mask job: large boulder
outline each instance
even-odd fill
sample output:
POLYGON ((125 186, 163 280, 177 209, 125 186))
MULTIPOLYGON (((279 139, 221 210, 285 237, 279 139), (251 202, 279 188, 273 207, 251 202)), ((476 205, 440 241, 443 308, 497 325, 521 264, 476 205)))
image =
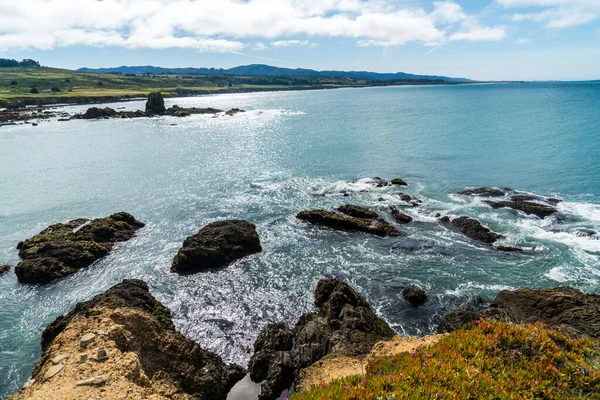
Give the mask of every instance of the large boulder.
POLYGON ((523 212, 530 215, 535 215, 541 218, 545 218, 554 214, 558 211, 555 207, 548 205, 534 202, 530 201, 514 201, 510 200, 504 201, 496 201, 486 200, 485 203, 496 209, 501 208, 509 208, 523 212))
POLYGON ((262 249, 255 225, 241 220, 226 220, 212 223, 202 228, 198 233, 187 238, 173 260, 171 271, 186 274, 194 273, 216 268, 224 267, 241 258, 262 251, 262 249))
POLYGON ((202 348, 195 342, 185 337, 174 328, 170 311, 151 295, 146 284, 138 280, 126 280, 89 301, 77 304, 71 312, 58 318, 42 332, 42 355, 34 369, 31 382, 8 399, 14 400, 53 399, 111 399, 122 398, 125 392, 127 398, 137 399, 224 400, 232 386, 245 375, 244 369, 238 366, 225 364, 219 356, 202 348), (57 374, 49 378, 54 372, 59 370, 57 374))
POLYGON ((309 211, 303 211, 297 214, 297 218, 312 224, 319 225, 342 231, 353 231, 364 232, 380 236, 405 236, 406 234, 400 231, 383 219, 377 218, 359 218, 343 215, 335 212, 323 210, 311 210, 309 211))
POLYGON ((109 107, 102 108, 96 107, 92 107, 87 109, 86 113, 73 116, 73 118, 80 119, 92 119, 109 118, 114 116, 118 113, 115 110, 109 107))
POLYGON ((19 281, 23 283, 47 283, 59 278, 76 273, 79 269, 87 267, 97 260, 107 255, 112 249, 115 243, 126 241, 134 237, 136 232, 145 225, 138 221, 130 214, 121 212, 105 218, 101 218, 90 221, 85 219, 77 219, 66 223, 60 223, 52 225, 33 237, 18 244, 19 256, 24 260, 15 267, 15 272, 19 281))
POLYGON ((482 225, 478 220, 464 216, 453 219, 452 222, 451 220, 452 225, 466 236, 476 241, 490 244, 495 242, 502 237, 501 235, 496 233, 492 231, 488 228, 482 225))
POLYGON ((418 288, 406 287, 402 292, 402 296, 411 306, 417 307, 424 304, 428 299, 428 297, 423 289, 418 288))
POLYGON ((254 351, 249 367, 251 379, 258 383, 262 382, 260 400, 275 400, 282 391, 292 386, 302 369, 311 365, 326 355, 331 354, 350 356, 360 356, 368 354, 375 343, 392 338, 394 333, 385 321, 379 318, 363 297, 345 283, 334 279, 324 279, 319 282, 315 291, 315 305, 319 308, 318 312, 304 314, 293 329, 283 324, 273 324, 265 327, 255 342, 254 351))
POLYGON ((166 111, 164 99, 161 92, 151 92, 148 97, 145 110, 147 114, 151 115, 156 114, 164 114, 166 111))

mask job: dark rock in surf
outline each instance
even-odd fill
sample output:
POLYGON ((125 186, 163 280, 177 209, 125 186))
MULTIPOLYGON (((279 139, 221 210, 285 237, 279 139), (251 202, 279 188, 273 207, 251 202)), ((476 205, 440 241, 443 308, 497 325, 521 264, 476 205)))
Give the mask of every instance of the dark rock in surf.
POLYGON ((200 272, 210 269, 225 267, 239 259, 262 251, 259 237, 254 224, 240 220, 226 220, 212 223, 205 226, 198 233, 187 238, 174 258, 170 271, 185 274, 200 272))
POLYGON ((510 200, 513 201, 537 201, 541 200, 544 201, 540 197, 532 195, 521 194, 517 194, 510 197, 510 200))
POLYGON ((556 213, 557 209, 551 206, 532 202, 530 201, 496 201, 486 200, 485 203, 496 209, 503 208, 509 208, 520 211, 524 212, 525 214, 534 215, 543 218, 550 216, 556 213))
POLYGON ((11 265, 0 265, 0 276, 1 276, 9 272, 11 268, 11 265))
POLYGON ((413 218, 406 214, 401 212, 395 208, 391 208, 390 212, 395 221, 401 224, 407 224, 413 221, 413 218))
POLYGON ((338 208, 337 210, 342 213, 352 217, 359 218, 369 219, 373 219, 378 217, 377 213, 365 207, 354 205, 347 204, 338 208))
POLYGON ((20 282, 25 283, 47 283, 59 278, 76 273, 79 269, 87 267, 110 252, 116 242, 124 242, 134 237, 136 232, 145 225, 138 221, 130 214, 122 212, 107 217, 93 220, 79 219, 73 220, 65 224, 61 223, 52 225, 33 237, 18 244, 19 256, 24 260, 15 267, 15 272, 20 282))
POLYGON ((390 183, 383 179, 379 177, 374 177, 373 180, 373 185, 378 188, 380 188, 390 186, 390 183))
POLYGON ((247 111, 238 108, 234 108, 225 112, 225 115, 230 116, 234 116, 236 114, 245 112, 247 111))
MULTIPOLYGON (((71 312, 56 319, 42 333, 42 355, 34 369, 32 376, 36 381, 36 385, 24 390, 28 398, 42 398, 48 388, 44 386, 44 374, 53 363, 52 359, 63 348, 73 348, 73 341, 78 348, 79 341, 84 332, 79 332, 83 323, 92 332, 104 331, 104 335, 97 335, 96 342, 110 342, 114 352, 108 359, 102 362, 103 371, 107 371, 109 380, 118 380, 119 388, 126 392, 132 388, 133 398, 150 398, 157 393, 174 393, 173 398, 207 400, 225 400, 229 391, 246 373, 241 366, 225 364, 219 356, 202 348, 199 344, 187 338, 175 329, 170 311, 150 294, 147 284, 139 280, 126 280, 90 300, 77 304, 71 312), (125 369, 132 368, 127 374, 110 377, 124 368, 118 363, 125 363, 125 369), (130 355, 125 360, 121 355, 130 355)), ((115 398, 108 396, 90 394, 78 398, 115 398)))
POLYGON ((321 210, 311 210, 309 211, 303 211, 297 214, 297 218, 315 225, 319 225, 342 231, 355 231, 364 232, 380 236, 402 236, 407 235, 382 219, 372 219, 358 218, 342 215, 331 211, 321 210))
POLYGON ((391 184, 394 185, 404 186, 408 186, 408 184, 403 180, 399 178, 395 178, 391 180, 391 184))
POLYGON ((301 316, 295 327, 290 328, 283 324, 272 324, 263 329, 254 346, 254 354, 251 358, 249 368, 251 379, 255 382, 262 382, 260 400, 274 400, 286 389, 292 386, 302 369, 311 365, 326 355, 335 354, 350 356, 362 356, 368 353, 378 341, 390 339, 395 334, 384 320, 379 318, 363 297, 345 283, 334 279, 326 279, 319 282, 315 291, 315 304, 320 310, 316 313, 308 313, 301 316))
POLYGON ((422 200, 418 199, 406 194, 400 192, 395 195, 399 196, 401 200, 405 202, 410 204, 411 206, 416 207, 422 204, 422 200))
POLYGON ((466 236, 474 240, 481 242, 490 244, 495 242, 502 237, 502 236, 492 231, 483 225, 475 219, 464 216, 451 220, 452 225, 460 231, 466 236))
POLYGON ((164 114, 166 110, 165 105, 164 98, 160 92, 151 92, 148 97, 146 104, 145 111, 148 115, 160 114, 164 114))
POLYGON ((520 248, 509 246, 496 246, 496 249, 500 251, 507 252, 523 252, 524 250, 520 248))
POLYGON ((428 299, 428 297, 423 289, 415 288, 405 288, 402 292, 402 296, 411 306, 416 307, 424 304, 428 299))
POLYGON ((475 196, 484 197, 503 197, 506 193, 506 191, 501 189, 486 187, 480 187, 482 188, 469 189, 457 192, 458 194, 463 195, 475 196))
POLYGON ((548 198, 547 197, 546 202, 553 205, 557 205, 564 201, 563 200, 556 198, 548 198))
POLYGON ((108 107, 102 108, 94 107, 90 107, 85 113, 81 115, 74 116, 74 118, 85 119, 92 119, 109 118, 114 116, 118 113, 113 109, 108 107))

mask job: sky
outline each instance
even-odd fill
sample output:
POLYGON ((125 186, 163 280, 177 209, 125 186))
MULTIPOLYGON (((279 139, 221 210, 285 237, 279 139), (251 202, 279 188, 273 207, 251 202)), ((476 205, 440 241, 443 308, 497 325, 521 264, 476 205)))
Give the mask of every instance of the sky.
POLYGON ((600 79, 600 0, 226 0, 0 0, 0 58, 33 58, 48 66, 67 68, 148 65, 167 67, 211 67, 222 68, 259 63, 291 68, 311 68, 319 70, 365 70, 379 72, 403 72, 463 77, 480 80, 579 80, 600 79))

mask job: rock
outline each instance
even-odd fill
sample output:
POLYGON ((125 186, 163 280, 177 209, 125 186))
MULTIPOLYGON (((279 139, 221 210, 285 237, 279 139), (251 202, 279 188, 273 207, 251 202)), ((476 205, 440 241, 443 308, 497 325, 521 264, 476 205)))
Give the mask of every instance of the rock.
POLYGON ((234 108, 225 112, 225 115, 230 116, 232 116, 238 113, 244 112, 246 111, 238 108, 234 108))
POLYGON ((412 288, 406 287, 402 292, 402 296, 408 303, 414 307, 417 307, 424 304, 428 299, 428 297, 423 289, 412 288))
POLYGON ((183 246, 178 252, 173 261, 171 271, 183 274, 200 272, 208 269, 224 267, 239 259, 262 251, 262 249, 255 225, 245 221, 237 220, 226 220, 212 223, 204 227, 196 234, 189 237, 184 241, 183 246))
POLYGON ((58 364, 62 361, 70 357, 72 355, 70 354, 60 354, 62 355, 58 355, 51 360, 54 365, 58 364))
POLYGON ((541 218, 544 218, 553 214, 557 212, 556 208, 550 206, 532 202, 528 201, 483 201, 487 204, 496 209, 501 208, 511 208, 531 215, 535 215, 541 218))
POLYGON ((378 217, 377 213, 367 208, 355 205, 348 204, 340 207, 337 210, 342 213, 352 217, 359 218, 374 219, 378 217))
POLYGON ((283 324, 275 324, 265 327, 259 336, 254 347, 255 352, 250 361, 250 376, 254 382, 263 382, 259 399, 264 400, 276 399, 282 391, 290 387, 298 377, 301 370, 311 365, 328 354, 351 356, 360 356, 368 354, 376 342, 390 339, 394 334, 386 322, 379 318, 365 300, 346 283, 333 279, 326 279, 319 282, 315 291, 315 304, 320 310, 316 313, 307 313, 302 316, 294 328, 290 328, 283 324))
POLYGON ((51 366, 44 375, 43 380, 44 381, 50 380, 64 369, 64 365, 62 364, 56 364, 58 365, 51 366))
POLYGON ((466 236, 474 240, 479 241, 485 243, 494 243, 503 236, 496 233, 485 227, 478 221, 472 218, 462 216, 451 221, 453 226, 457 228, 460 231, 466 236))
POLYGON ((89 358, 92 359, 94 361, 100 362, 105 360, 109 358, 107 350, 104 348, 99 348, 96 355, 89 358))
POLYGON ((82 115, 75 116, 80 119, 91 119, 108 118, 116 115, 118 113, 113 109, 108 107, 102 108, 95 107, 91 107, 82 115))
POLYGON ((497 246, 496 249, 500 251, 509 252, 523 252, 524 250, 520 248, 509 246, 497 246))
POLYGON ((486 187, 480 187, 482 188, 470 189, 456 192, 461 195, 465 195, 485 197, 503 197, 506 193, 506 191, 501 189, 486 187))
POLYGON ((79 356, 79 364, 83 364, 84 363, 88 360, 88 356, 87 353, 80 353, 79 356))
POLYGON ((151 92, 148 97, 146 104, 145 110, 146 114, 150 115, 159 114, 164 114, 166 110, 163 95, 159 92, 151 92))
POLYGON ((412 222, 413 218, 406 214, 401 212, 395 208, 391 208, 391 214, 395 221, 401 224, 406 224, 412 222))
POLYGON ((134 237, 137 231, 145 225, 129 214, 123 212, 114 214, 108 217, 93 220, 79 219, 73 220, 65 224, 61 223, 52 225, 33 237, 18 244, 19 255, 23 260, 14 269, 20 283, 47 283, 59 278, 76 273, 79 269, 87 267, 97 260, 107 255, 112 249, 115 243, 126 241, 134 237))
POLYGON ((407 203, 408 203, 414 207, 416 207, 422 204, 422 200, 415 198, 414 198, 411 196, 400 192, 400 193, 395 194, 400 197, 401 200, 407 203))
POLYGON ((107 377, 104 375, 99 375, 101 376, 97 376, 82 380, 79 381, 75 383, 75 386, 97 386, 105 384, 107 381, 107 377))
POLYGON ((296 215, 298 219, 317 225, 325 226, 334 229, 344 231, 356 231, 370 233, 379 236, 405 236, 406 234, 398 230, 390 224, 381 219, 368 219, 351 217, 324 210, 312 210, 310 211, 303 211, 296 215))
POLYGON ((437 333, 440 334, 449 333, 460 329, 468 325, 474 321, 480 318, 480 316, 473 308, 469 307, 462 307, 454 310, 444 315, 437 329, 437 333))
POLYGON ((391 184, 393 185, 408 186, 408 184, 403 180, 399 178, 395 178, 391 180, 391 184))
MULTIPOLYGON (((573 231, 576 236, 579 237, 585 237, 592 238, 600 236, 598 232, 594 230, 590 229, 582 228, 578 228, 573 231)), ((1 270, 2 270, 0 267, 0 275, 2 274, 1 270)))
POLYGON ((518 194, 519 195, 514 195, 510 197, 510 200, 513 201, 527 201, 538 200, 542 200, 540 197, 532 195, 528 195, 518 194))
POLYGON ((443 224, 447 224, 451 222, 450 217, 448 216, 441 216, 443 217, 439 218, 439 222, 443 224))
POLYGON ((42 399, 45 393, 52 393, 55 398, 80 398, 82 392, 68 392, 76 385, 89 386, 84 397, 109 399, 120 398, 126 393, 128 398, 136 399, 151 398, 176 398, 182 400, 225 400, 229 391, 246 373, 242 367, 225 364, 219 356, 202 348, 195 342, 175 330, 170 311, 151 295, 146 284, 138 280, 126 280, 89 301, 77 304, 71 312, 58 318, 42 332, 42 355, 31 376, 38 380, 45 376, 51 361, 51 354, 79 348, 80 333, 84 328, 94 332, 105 331, 107 336, 97 337, 95 341, 103 341, 98 353, 110 353, 110 357, 105 359, 102 364, 87 364, 83 367, 74 360, 66 366, 61 374, 50 381, 35 385, 18 393, 20 399, 42 399), (86 371, 94 371, 108 377, 118 377, 110 384, 94 389, 105 382, 98 376, 82 380, 86 371))
POLYGON ((0 276, 1 276, 9 272, 11 268, 11 266, 9 265, 1 265, 0 268, 0 276))
POLYGON ((557 205, 564 201, 562 199, 554 198, 548 198, 547 197, 546 202, 553 205, 557 205))
POLYGON ((379 177, 374 177, 373 180, 373 185, 378 188, 380 188, 390 186, 390 183, 383 179, 379 177))
POLYGON ((88 333, 81 337, 80 342, 80 347, 82 347, 84 348, 88 346, 96 337, 97 336, 93 333, 88 333))

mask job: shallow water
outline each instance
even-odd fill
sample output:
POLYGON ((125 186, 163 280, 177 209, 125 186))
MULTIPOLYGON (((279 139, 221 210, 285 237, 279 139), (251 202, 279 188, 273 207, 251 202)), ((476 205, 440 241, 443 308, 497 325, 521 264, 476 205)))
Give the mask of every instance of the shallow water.
MULTIPOLYGON (((109 256, 77 274, 46 286, 18 285, 13 271, 0 279, 0 398, 26 382, 39 355, 40 331, 55 318, 126 278, 146 279, 154 295, 172 309, 179 330, 231 362, 246 364, 256 335, 264 324, 279 321, 295 322, 300 314, 312 309, 312 292, 319 278, 333 276, 347 280, 360 291, 399 334, 431 334, 444 311, 480 295, 490 301, 501 289, 569 285, 587 292, 600 291, 600 237, 583 237, 576 228, 600 229, 600 83, 571 84, 476 85, 437 87, 399 87, 224 95, 167 100, 168 105, 247 109, 234 117, 198 115, 182 119, 167 117, 150 119, 49 122, 0 128, 0 264, 19 262, 15 244, 51 224, 79 217, 102 217, 118 211, 128 211, 147 225, 134 240, 118 245, 109 256), (185 237, 214 220, 238 217, 256 223, 264 250, 224 270, 182 277, 169 273, 170 262, 185 237), (401 228, 409 233, 409 238, 380 238, 357 233, 342 233, 307 226, 294 218, 303 209, 336 207, 347 202, 369 206, 382 211, 395 204, 414 217, 415 223, 401 228), (479 201, 451 194, 459 189, 482 185, 512 188, 563 199, 560 218, 539 219, 489 207, 479 201), (436 212, 474 216, 505 236, 502 243, 528 248, 526 254, 508 254, 490 250, 436 224, 436 212), (419 285, 432 297, 425 307, 413 310, 398 297, 405 285, 419 285), (366 177, 403 178, 411 185, 407 188, 373 188, 366 177), (407 208, 394 193, 399 191, 418 196, 425 201, 423 208, 407 208)), ((114 108, 143 109, 143 101, 109 105, 114 108)), ((72 113, 88 107, 63 107, 72 113)))

